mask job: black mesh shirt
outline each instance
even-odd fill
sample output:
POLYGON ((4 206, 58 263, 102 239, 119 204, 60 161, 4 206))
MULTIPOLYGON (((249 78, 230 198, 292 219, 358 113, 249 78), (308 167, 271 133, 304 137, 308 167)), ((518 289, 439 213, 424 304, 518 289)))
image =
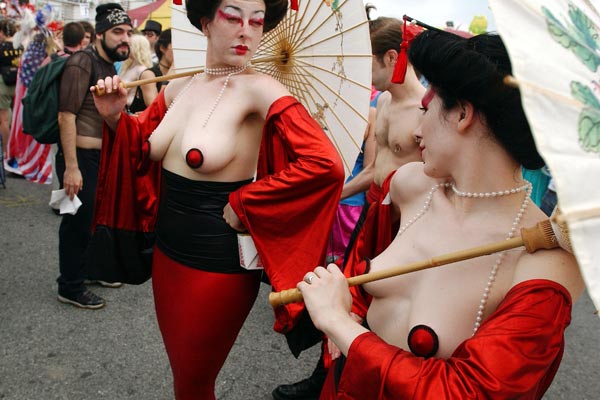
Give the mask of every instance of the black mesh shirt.
POLYGON ((70 56, 66 62, 61 81, 60 89, 59 112, 71 112, 76 115, 76 127, 77 135, 100 138, 102 137, 102 123, 103 121, 94 104, 93 98, 89 90, 90 86, 99 80, 106 77, 115 75, 116 73, 113 63, 106 61, 99 56, 95 48, 88 49, 77 52, 70 56), (95 73, 93 79, 91 79, 91 73, 95 73))

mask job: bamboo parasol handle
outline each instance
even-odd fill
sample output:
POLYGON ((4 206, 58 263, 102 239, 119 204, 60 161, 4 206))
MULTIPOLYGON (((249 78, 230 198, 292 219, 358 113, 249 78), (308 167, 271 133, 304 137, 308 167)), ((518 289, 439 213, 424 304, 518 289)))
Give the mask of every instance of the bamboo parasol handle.
MULTIPOLYGON (((165 75, 157 77, 139 80, 134 81, 130 82, 121 82, 119 87, 128 88, 135 87, 147 84, 156 83, 184 77, 191 76, 204 71, 203 69, 198 69, 180 73, 165 75)), ((105 90, 100 88, 95 84, 95 94, 98 96, 102 96, 105 94, 105 90)))
MULTIPOLYGON (((528 252, 532 253, 540 249, 551 249, 559 247, 559 242, 550 220, 545 220, 530 228, 522 228, 520 237, 514 238, 438 256, 429 259, 370 273, 348 278, 348 286, 354 286, 378 280, 448 264, 515 248, 524 246, 528 252)), ((269 302, 273 307, 282 306, 291 303, 303 301, 301 292, 297 288, 293 288, 279 292, 272 292, 269 296, 269 302)))
MULTIPOLYGON (((153 83, 161 82, 193 75, 204 72, 204 68, 199 68, 199 69, 178 73, 151 78, 138 80, 130 82, 121 82, 120 86, 126 89, 153 83)), ((289 60, 289 55, 283 54, 255 59, 251 63, 257 64, 277 61, 286 64, 289 60)), ((97 96, 101 96, 105 94, 105 90, 102 90, 95 84, 95 93, 97 96)))

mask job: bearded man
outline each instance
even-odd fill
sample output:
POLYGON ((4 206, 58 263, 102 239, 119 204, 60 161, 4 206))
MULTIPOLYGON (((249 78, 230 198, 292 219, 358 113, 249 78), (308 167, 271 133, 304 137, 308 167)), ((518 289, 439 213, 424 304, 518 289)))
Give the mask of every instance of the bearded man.
POLYGON ((103 299, 86 288, 85 283, 99 283, 104 286, 119 287, 121 283, 99 282, 85 282, 84 269, 84 255, 90 239, 102 139, 102 127, 103 121, 95 106, 89 88, 99 79, 116 74, 113 62, 127 60, 130 50, 130 38, 133 32, 131 20, 119 4, 111 3, 98 6, 96 10, 95 40, 91 46, 70 56, 66 63, 61 80, 58 119, 60 131, 59 151, 57 155, 57 174, 63 176, 63 186, 67 195, 72 199, 76 194, 83 203, 75 215, 64 214, 59 230, 59 254, 58 301, 82 308, 93 309, 101 308, 106 304, 103 299))

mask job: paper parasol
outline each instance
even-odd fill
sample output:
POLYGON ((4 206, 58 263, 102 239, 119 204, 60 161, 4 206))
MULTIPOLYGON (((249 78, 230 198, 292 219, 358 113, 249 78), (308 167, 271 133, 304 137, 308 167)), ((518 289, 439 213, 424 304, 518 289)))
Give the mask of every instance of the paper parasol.
MULTIPOLYGON (((304 105, 325 130, 342 157, 348 175, 360 150, 367 121, 371 88, 371 62, 372 58, 368 25, 362 0, 347 0, 337 1, 335 10, 322 0, 299 0, 299 10, 288 10, 288 14, 276 28, 264 35, 258 50, 252 61, 255 69, 275 77, 304 105)), ((188 21, 184 6, 172 4, 172 43, 177 73, 201 68, 205 65, 206 47, 206 37, 188 21)))
POLYGON ((600 258, 598 248, 600 237, 600 90, 599 76, 600 56, 600 15, 591 2, 586 0, 489 0, 498 30, 508 50, 512 62, 513 74, 520 89, 524 108, 539 150, 550 169, 557 189, 558 205, 567 223, 573 249, 585 281, 589 294, 597 309, 600 309, 600 258))

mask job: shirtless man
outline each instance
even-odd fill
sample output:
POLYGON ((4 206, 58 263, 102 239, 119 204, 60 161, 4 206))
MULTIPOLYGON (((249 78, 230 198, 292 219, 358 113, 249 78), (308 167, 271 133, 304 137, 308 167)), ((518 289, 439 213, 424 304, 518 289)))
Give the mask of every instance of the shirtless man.
POLYGON ((423 86, 419 81, 411 65, 408 65, 403 84, 391 82, 400 55, 398 50, 399 44, 398 40, 402 40, 402 26, 399 20, 392 18, 380 18, 383 26, 371 33, 371 39, 373 52, 372 73, 372 83, 376 89, 383 92, 378 99, 376 116, 375 133, 377 144, 377 154, 375 162, 372 166, 374 183, 380 188, 388 174, 408 162, 420 160, 418 146, 412 134, 419 124, 421 119, 420 102, 425 90, 423 86))
MULTIPOLYGON (((388 175, 402 165, 408 162, 420 160, 418 145, 414 140, 412 133, 419 123, 421 115, 420 102, 425 90, 410 64, 408 64, 403 84, 392 82, 398 60, 400 56, 400 45, 402 41, 402 22, 396 18, 380 17, 370 22, 370 35, 373 56, 372 69, 372 84, 377 90, 382 92, 377 101, 375 131, 377 146, 375 162, 365 166, 362 172, 345 185, 343 194, 352 194, 368 190, 372 184, 380 188, 388 175)), ((374 197, 368 198, 372 202, 374 197)))

